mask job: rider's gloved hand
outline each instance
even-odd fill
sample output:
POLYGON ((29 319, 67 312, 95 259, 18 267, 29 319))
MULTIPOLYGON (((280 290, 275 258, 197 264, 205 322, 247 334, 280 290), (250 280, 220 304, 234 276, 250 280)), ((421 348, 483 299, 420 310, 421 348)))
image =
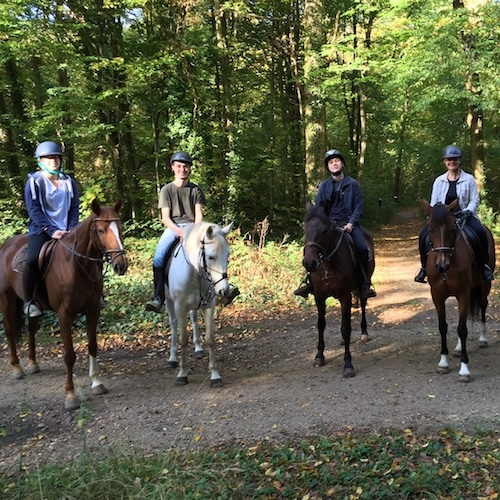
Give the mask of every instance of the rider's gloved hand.
POLYGON ((459 216, 462 220, 466 220, 468 218, 473 215, 471 210, 461 210, 463 211, 459 212, 459 216))

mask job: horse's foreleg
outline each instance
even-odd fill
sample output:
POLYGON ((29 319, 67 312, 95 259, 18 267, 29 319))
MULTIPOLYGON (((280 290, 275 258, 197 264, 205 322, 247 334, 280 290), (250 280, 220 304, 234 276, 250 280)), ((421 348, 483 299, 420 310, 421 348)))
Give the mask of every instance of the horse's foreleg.
POLYGON ((482 298, 480 306, 481 316, 481 328, 479 342, 479 347, 484 348, 488 347, 488 341, 486 335, 486 311, 488 304, 488 295, 490 287, 485 290, 483 286, 482 293, 482 298))
POLYGON ((203 358, 204 352, 203 348, 200 343, 200 329, 197 320, 197 310, 190 310, 190 319, 192 324, 193 332, 193 340, 195 351, 195 359, 199 359, 203 358))
POLYGON ((175 313, 178 323, 178 327, 180 334, 179 338, 180 350, 180 354, 179 371, 177 375, 176 381, 176 385, 186 385, 188 382, 188 343, 187 320, 187 311, 180 311, 176 309, 175 313))
POLYGON ((223 386, 222 379, 217 370, 214 324, 214 307, 208 307, 203 310, 203 314, 206 331, 205 338, 205 342, 209 355, 209 361, 210 383, 212 388, 218 388, 223 386))
POLYGON ((447 339, 448 325, 446 321, 446 317, 445 300, 434 296, 432 288, 431 293, 438 317, 438 326, 440 334, 441 342, 441 349, 440 360, 438 364, 437 372, 441 374, 445 374, 449 373, 448 355, 449 353, 447 345, 447 339))
POLYGON ((318 335, 317 353, 314 360, 314 366, 325 366, 324 348, 325 350, 324 333, 326 325, 326 302, 324 298, 319 298, 315 297, 317 307, 318 315, 317 323, 318 335))
POLYGON ((27 372, 30 374, 40 373, 40 369, 36 359, 36 333, 38 329, 41 317, 31 318, 28 321, 28 343, 29 347, 28 352, 28 363, 27 372))
POLYGON ((466 346, 466 342, 468 333, 467 326, 467 318, 469 306, 469 297, 466 297, 466 299, 459 299, 459 312, 458 335, 460 339, 461 343, 461 360, 459 374, 459 381, 464 382, 470 382, 470 372, 468 366, 468 358, 466 346))
POLYGON ((171 300, 167 298, 166 301, 166 305, 169 317, 169 322, 171 330, 171 340, 170 353, 167 365, 169 368, 176 369, 178 366, 178 323, 175 311, 174 306, 171 300))
POLYGON ((351 323, 351 300, 350 295, 341 299, 341 312, 342 316, 341 323, 341 331, 344 344, 344 362, 343 375, 345 378, 354 377, 355 373, 351 358, 350 348, 351 330, 352 330, 351 323))
POLYGON ((66 315, 59 313, 59 322, 60 332, 63 343, 65 355, 64 357, 66 368, 66 381, 65 388, 66 392, 65 405, 65 409, 70 410, 78 409, 80 406, 80 402, 75 395, 73 377, 73 369, 76 358, 72 340, 72 328, 73 318, 71 318, 66 315))
POLYGON ((98 308, 94 308, 91 313, 87 312, 86 325, 86 329, 88 342, 89 362, 89 376, 91 380, 91 388, 92 394, 97 395, 107 394, 108 390, 99 379, 99 366, 97 358, 97 324, 100 311, 98 308))

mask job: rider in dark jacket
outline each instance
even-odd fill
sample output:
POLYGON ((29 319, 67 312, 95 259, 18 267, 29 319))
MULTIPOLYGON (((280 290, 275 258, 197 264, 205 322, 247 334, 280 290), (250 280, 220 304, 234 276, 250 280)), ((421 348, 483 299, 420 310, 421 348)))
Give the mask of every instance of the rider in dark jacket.
MULTIPOLYGON (((359 224, 363 209, 363 197, 358 181, 344 174, 345 160, 340 151, 334 149, 326 152, 324 159, 324 165, 331 175, 320 184, 316 196, 315 205, 325 207, 331 220, 344 231, 350 234, 353 240, 359 262, 361 268, 362 288, 361 292, 364 297, 375 297, 376 293, 369 279, 368 266, 369 255, 367 244, 359 224)), ((305 283, 293 293, 306 298, 312 291, 312 284, 307 276, 305 283)))

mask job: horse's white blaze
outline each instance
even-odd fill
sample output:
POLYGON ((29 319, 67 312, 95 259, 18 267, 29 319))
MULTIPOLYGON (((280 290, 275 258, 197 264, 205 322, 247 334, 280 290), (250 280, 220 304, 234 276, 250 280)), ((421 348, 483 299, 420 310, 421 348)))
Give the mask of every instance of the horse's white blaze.
POLYGON ((470 376, 470 371, 469 371, 467 363, 461 362, 460 365, 459 376, 470 376))
POLYGON ((92 382, 91 385, 92 388, 102 385, 102 383, 98 377, 99 373, 99 367, 98 362, 96 357, 94 356, 89 355, 89 378, 90 376, 92 382))
POLYGON ((118 248, 122 251, 124 247, 123 246, 120 236, 118 225, 115 221, 112 221, 110 224, 110 228, 113 233, 114 234, 118 244, 118 248))
POLYGON ((440 358, 440 362, 438 363, 438 367, 441 368, 447 368, 449 367, 447 355, 443 354, 441 354, 440 358))

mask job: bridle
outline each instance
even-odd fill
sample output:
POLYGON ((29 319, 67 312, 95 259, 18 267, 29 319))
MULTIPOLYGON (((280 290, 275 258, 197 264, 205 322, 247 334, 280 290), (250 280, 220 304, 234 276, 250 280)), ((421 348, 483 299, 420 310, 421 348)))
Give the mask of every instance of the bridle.
POLYGON ((92 221, 92 242, 94 246, 103 257, 98 258, 92 257, 81 253, 76 250, 76 248, 78 241, 78 229, 75 227, 75 235, 74 242, 72 247, 64 243, 63 239, 59 239, 58 242, 60 244, 74 256, 82 259, 100 263, 108 262, 112 265, 115 259, 126 254, 125 249, 107 249, 102 245, 98 236, 96 222, 101 221, 110 223, 120 221, 120 218, 107 218, 95 217, 92 221))
MULTIPOLYGON (((340 230, 335 231, 340 232, 340 236, 333 249, 328 253, 328 249, 325 250, 323 246, 316 242, 309 242, 305 244, 303 251, 305 255, 306 248, 317 248, 318 250, 319 264, 332 258, 339 249, 344 237, 344 231, 340 230)), ((327 237, 328 242, 332 241, 332 237, 335 229, 330 223, 328 230, 327 237)))

